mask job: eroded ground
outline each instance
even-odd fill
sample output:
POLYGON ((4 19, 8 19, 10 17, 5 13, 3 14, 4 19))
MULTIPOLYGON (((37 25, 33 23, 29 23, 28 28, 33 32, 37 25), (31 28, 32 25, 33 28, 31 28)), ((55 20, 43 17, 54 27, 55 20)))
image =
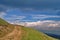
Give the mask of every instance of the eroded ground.
POLYGON ((1 38, 0 39, 1 40, 21 40, 21 27, 15 26, 14 30, 10 33, 1 38))

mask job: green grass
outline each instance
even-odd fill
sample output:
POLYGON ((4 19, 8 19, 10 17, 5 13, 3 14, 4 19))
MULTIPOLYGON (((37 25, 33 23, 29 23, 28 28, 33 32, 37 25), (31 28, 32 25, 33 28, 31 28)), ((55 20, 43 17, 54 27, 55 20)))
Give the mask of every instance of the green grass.
POLYGON ((9 23, 4 20, 0 18, 0 25, 8 25, 9 23))
POLYGON ((50 37, 45 34, 38 31, 34 30, 30 28, 22 27, 22 31, 23 30, 25 31, 21 34, 23 34, 22 39, 23 40, 57 40, 57 39, 50 37))

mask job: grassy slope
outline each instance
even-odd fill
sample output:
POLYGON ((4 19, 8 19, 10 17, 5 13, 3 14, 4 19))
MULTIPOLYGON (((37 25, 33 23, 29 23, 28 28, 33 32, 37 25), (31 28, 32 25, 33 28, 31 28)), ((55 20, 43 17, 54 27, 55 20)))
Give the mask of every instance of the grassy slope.
POLYGON ((0 18, 0 37, 2 37, 6 35, 11 32, 12 32, 13 28, 14 29, 13 25, 10 24, 4 20, 0 18))
MULTIPOLYGON (((21 31, 22 31, 22 34, 21 34, 22 35, 21 37, 23 38, 21 40, 57 40, 55 38, 52 38, 42 33, 37 31, 30 28, 22 27, 21 31)), ((3 37, 9 33, 11 33, 13 30, 14 29, 14 26, 1 19, 0 19, 0 25, 7 25, 7 26, 3 26, 2 29, 0 29, 0 38, 3 37), (8 25, 7 24, 8 24, 8 25)), ((0 26, 1 27, 1 26, 0 26)), ((21 27, 21 26, 20 27, 21 27)))
POLYGON ((23 27, 22 30, 24 30, 23 37, 22 35, 22 40, 57 40, 57 39, 50 37, 42 33, 37 31, 30 28, 27 28, 23 27))
POLYGON ((9 23, 4 20, 0 18, 0 25, 7 25, 9 23))

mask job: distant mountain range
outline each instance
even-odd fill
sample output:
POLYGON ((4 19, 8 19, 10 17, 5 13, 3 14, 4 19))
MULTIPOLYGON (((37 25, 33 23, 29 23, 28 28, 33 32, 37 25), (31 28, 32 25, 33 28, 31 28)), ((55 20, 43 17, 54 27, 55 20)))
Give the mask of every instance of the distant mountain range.
POLYGON ((46 34, 49 36, 59 39, 60 39, 60 35, 57 34, 45 33, 46 34))
POLYGON ((59 34, 60 36, 60 27, 30 27, 35 29, 37 30, 40 31, 47 33, 59 34))
POLYGON ((59 39, 60 39, 60 27, 30 27, 35 29, 46 34, 49 36, 59 39))

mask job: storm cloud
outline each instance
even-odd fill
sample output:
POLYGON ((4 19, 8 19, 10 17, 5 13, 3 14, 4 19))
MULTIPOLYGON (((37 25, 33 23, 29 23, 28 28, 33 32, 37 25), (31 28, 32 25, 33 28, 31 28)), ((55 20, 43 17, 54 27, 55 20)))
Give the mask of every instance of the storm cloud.
MULTIPOLYGON (((3 6, 2 9, 2 10, 1 10, 0 11, 1 11, 6 10, 4 9, 7 7, 16 8, 32 8, 36 10, 49 9, 54 9, 55 10, 60 9, 60 0, 0 0, 0 5, 1 6, 1 5, 5 6, 4 8, 3 6)), ((1 9, 1 8, 1 7, 0 7, 0 10, 1 9)))

